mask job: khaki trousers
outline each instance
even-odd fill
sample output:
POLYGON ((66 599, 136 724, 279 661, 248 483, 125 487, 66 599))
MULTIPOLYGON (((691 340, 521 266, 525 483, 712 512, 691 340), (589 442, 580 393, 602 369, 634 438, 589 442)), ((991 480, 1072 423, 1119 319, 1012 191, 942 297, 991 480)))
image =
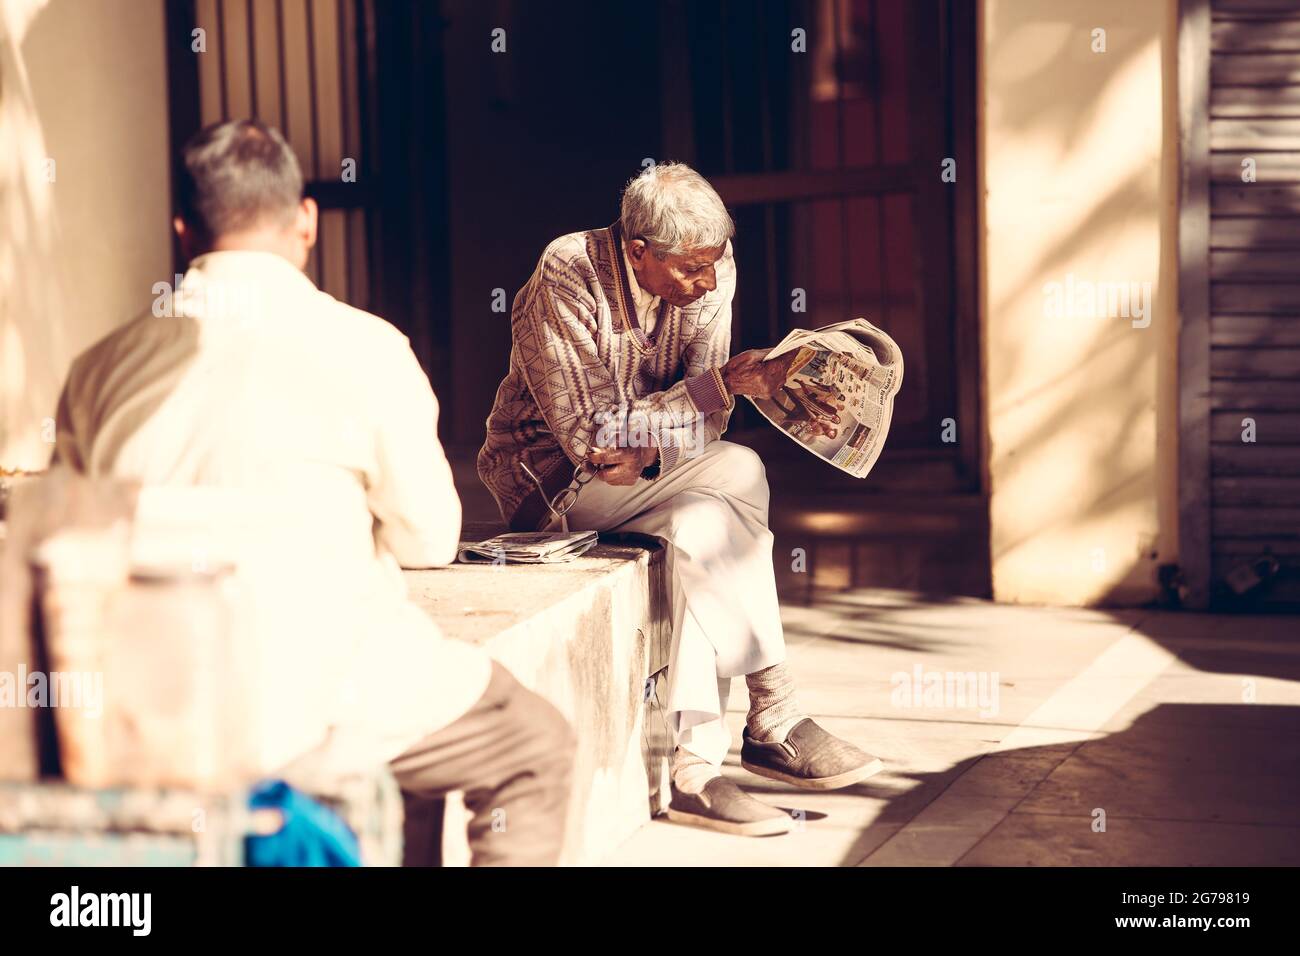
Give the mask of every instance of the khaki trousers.
POLYGON ((487 690, 468 712, 444 728, 424 738, 389 763, 397 782, 408 798, 437 798, 455 790, 463 791, 465 805, 471 816, 468 835, 472 866, 551 866, 556 864, 563 844, 566 814, 570 797, 574 738, 567 721, 554 706, 521 685, 502 665, 494 661, 487 690))
POLYGON ((721 765, 731 745, 725 717, 731 679, 785 661, 785 648, 772 561, 772 535, 768 528, 769 491, 761 458, 749 448, 723 440, 710 441, 698 456, 685 459, 660 478, 617 488, 595 479, 586 485, 566 517, 569 530, 637 532, 661 537, 667 544, 667 560, 672 589, 673 633, 665 708, 678 745, 715 765, 721 765))

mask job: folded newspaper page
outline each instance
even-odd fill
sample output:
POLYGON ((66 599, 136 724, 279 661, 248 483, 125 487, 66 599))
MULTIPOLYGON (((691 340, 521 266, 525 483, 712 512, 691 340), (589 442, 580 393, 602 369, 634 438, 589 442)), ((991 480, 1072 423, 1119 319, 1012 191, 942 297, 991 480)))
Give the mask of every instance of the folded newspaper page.
POLYGON ((597 531, 579 532, 515 532, 502 534, 480 542, 461 542, 457 560, 464 563, 501 563, 546 564, 570 561, 587 552, 597 541, 597 531))
POLYGON ((903 357, 894 340, 862 317, 810 331, 794 330, 768 354, 767 360, 792 352, 796 353, 784 385, 773 399, 750 399, 760 412, 787 436, 823 460, 856 477, 866 477, 880 455, 888 433, 895 398, 903 379, 903 357))

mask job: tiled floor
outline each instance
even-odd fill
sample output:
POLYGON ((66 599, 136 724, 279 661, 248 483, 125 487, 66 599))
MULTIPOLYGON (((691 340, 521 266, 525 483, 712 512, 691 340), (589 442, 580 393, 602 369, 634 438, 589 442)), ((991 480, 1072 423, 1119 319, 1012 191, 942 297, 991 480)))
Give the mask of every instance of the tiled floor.
MULTIPOLYGON (((732 837, 654 821, 611 855, 613 865, 1299 865, 1300 849, 1300 619, 1009 607, 971 599, 929 601, 898 592, 858 591, 826 595, 811 606, 785 608, 788 641, 803 708, 830 729, 874 751, 887 764, 884 773, 850 790, 826 794, 796 791, 743 772, 734 746, 725 771, 761 799, 797 812, 794 833, 766 839, 732 837), (942 689, 949 673, 972 678, 965 700, 942 689), (904 674, 921 688, 905 695, 904 674)), ((728 720, 738 741, 746 703, 742 680, 736 682, 728 720)))

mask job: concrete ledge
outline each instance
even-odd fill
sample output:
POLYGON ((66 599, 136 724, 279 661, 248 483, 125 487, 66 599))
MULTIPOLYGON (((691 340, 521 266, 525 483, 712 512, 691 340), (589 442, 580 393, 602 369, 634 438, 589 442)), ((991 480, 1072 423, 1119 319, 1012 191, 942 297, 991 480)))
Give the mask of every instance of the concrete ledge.
MULTIPOLYGON (((650 819, 666 766, 668 744, 663 719, 645 693, 647 678, 666 668, 671 630, 662 546, 652 538, 605 539, 585 556, 567 564, 530 566, 455 565, 448 568, 405 572, 410 598, 428 614, 449 638, 476 643, 509 669, 520 682, 552 702, 572 724, 579 742, 563 863, 581 865, 598 862, 650 819)), ((445 864, 465 863, 464 812, 456 799, 447 802, 442 855, 445 864)), ((479 537, 471 527, 464 537, 479 537)))

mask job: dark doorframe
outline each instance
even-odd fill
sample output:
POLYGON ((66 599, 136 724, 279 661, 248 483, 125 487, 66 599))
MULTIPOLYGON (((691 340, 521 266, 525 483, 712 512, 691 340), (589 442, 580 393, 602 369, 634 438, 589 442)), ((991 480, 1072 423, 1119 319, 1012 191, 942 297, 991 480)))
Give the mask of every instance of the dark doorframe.
MULTIPOLYGON (((437 3, 377 3, 373 0, 339 0, 340 88, 347 97, 349 71, 355 73, 359 96, 360 146, 356 182, 309 177, 305 189, 324 210, 365 212, 365 250, 348 248, 347 254, 367 257, 366 307, 388 319, 408 336, 416 354, 450 410, 455 395, 449 384, 450 325, 448 316, 447 207, 442 50, 443 21, 437 3)), ((190 34, 197 24, 196 0, 165 0, 170 129, 172 155, 201 125, 199 69, 190 34)), ((222 48, 224 22, 219 18, 208 43, 216 56, 222 48)), ((309 97, 312 111, 317 100, 314 71, 309 97)), ((176 272, 183 270, 179 247, 173 247, 176 272)))
MULTIPOLYGON (((165 38, 168 91, 168 111, 169 148, 173 165, 182 146, 201 126, 198 62, 191 48, 192 34, 197 20, 194 0, 167 0, 165 7, 165 38)), ((177 235, 172 234, 173 273, 178 275, 185 267, 177 235)))
POLYGON ((443 34, 445 25, 438 3, 396 3, 357 0, 365 179, 369 182, 367 228, 371 310, 399 327, 409 339, 443 404, 443 419, 451 419, 455 395, 451 383, 450 265, 447 253, 449 243, 443 34))
MULTIPOLYGON (((795 263, 790 247, 804 238, 811 206, 839 204, 848 249, 847 203, 871 198, 881 217, 872 225, 881 262, 845 261, 843 319, 863 312, 849 301, 849 271, 898 272, 896 247, 885 266, 885 200, 911 199, 912 240, 907 251, 928 376, 905 381, 900 401, 921 402, 923 424, 893 431, 889 449, 870 481, 870 490, 909 489, 968 494, 984 492, 984 434, 981 411, 975 95, 976 6, 960 0, 836 0, 783 4, 761 1, 753 4, 669 2, 661 7, 661 35, 690 38, 688 43, 664 45, 659 73, 665 89, 664 158, 687 160, 707 176, 736 215, 741 265, 732 351, 771 344, 792 328, 812 325, 789 311, 786 288, 808 281, 810 262, 795 263), (809 104, 786 91, 811 88, 811 54, 790 56, 790 28, 826 31, 826 10, 833 11, 836 51, 850 80, 837 83, 836 98, 849 82, 875 97, 876 128, 848 133, 875 139, 874 162, 864 165, 844 158, 829 168, 810 162, 809 104), (880 123, 885 81, 877 27, 884 7, 905 20, 909 157, 887 156, 880 123), (850 62, 841 48, 840 23, 851 9, 873 25, 857 42, 858 60, 850 62), (941 441, 943 418, 955 419, 958 442, 941 441), (956 182, 941 180, 941 162, 955 159, 956 182)), ((862 493, 867 487, 830 469, 801 469, 800 451, 741 406, 729 434, 776 460, 789 459, 803 477, 829 492, 862 493)), ((890 332, 890 292, 883 290, 872 318, 890 332)), ((846 140, 842 107, 838 140, 846 140)))

